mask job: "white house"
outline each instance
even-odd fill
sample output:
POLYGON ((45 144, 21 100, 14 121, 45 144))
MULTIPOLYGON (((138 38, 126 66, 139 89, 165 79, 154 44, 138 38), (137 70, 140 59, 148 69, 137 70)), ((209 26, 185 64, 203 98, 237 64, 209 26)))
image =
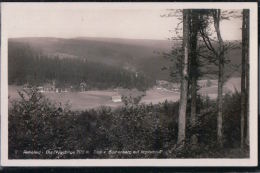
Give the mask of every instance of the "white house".
POLYGON ((122 102, 121 95, 116 95, 112 96, 112 101, 115 102, 122 102))
POLYGON ((38 92, 44 92, 44 87, 43 86, 39 86, 38 88, 37 86, 38 92))

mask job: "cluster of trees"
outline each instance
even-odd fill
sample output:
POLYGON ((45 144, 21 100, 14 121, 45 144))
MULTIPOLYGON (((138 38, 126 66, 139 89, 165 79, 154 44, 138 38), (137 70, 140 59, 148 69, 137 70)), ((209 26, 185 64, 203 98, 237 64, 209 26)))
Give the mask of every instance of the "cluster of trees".
MULTIPOLYGON (((182 14, 183 30, 181 39, 183 40, 182 48, 179 52, 178 56, 179 60, 177 62, 181 68, 178 69, 181 85, 181 94, 179 110, 178 135, 178 143, 181 147, 185 144, 186 138, 185 134, 186 130, 187 106, 188 100, 190 97, 190 122, 187 124, 191 126, 196 126, 198 115, 201 114, 197 109, 197 100, 198 96, 197 91, 198 90, 197 81, 200 76, 206 75, 200 71, 202 66, 210 66, 208 67, 216 66, 217 70, 216 72, 218 80, 217 116, 217 142, 219 146, 223 146, 223 86, 226 77, 224 71, 225 66, 229 63, 228 58, 226 55, 228 51, 237 47, 231 43, 223 41, 220 28, 220 21, 234 17, 242 17, 237 15, 236 15, 234 11, 222 11, 218 9, 203 10, 185 9, 181 12, 182 14)), ((244 9, 242 13, 243 18, 242 33, 242 57, 241 64, 242 68, 241 79, 241 125, 240 129, 241 135, 241 148, 244 148, 245 142, 248 144, 249 129, 248 125, 248 100, 249 78, 249 58, 248 53, 249 33, 249 10, 244 9)), ((196 140, 195 132, 192 138, 196 144, 196 140)), ((180 16, 180 12, 175 12, 175 16, 180 16)))
POLYGON ((226 122, 223 126, 224 131, 228 132, 225 137, 224 148, 219 149, 215 139, 217 134, 216 117, 215 115, 217 110, 216 104, 216 100, 205 99, 201 97, 198 98, 197 102, 201 110, 208 110, 197 118, 200 125, 198 128, 194 129, 188 126, 186 135, 189 139, 195 131, 199 134, 197 137, 200 142, 197 148, 193 149, 189 142, 180 150, 177 145, 178 123, 178 112, 179 102, 170 102, 166 101, 158 104, 139 104, 140 99, 129 98, 124 98, 124 105, 114 109, 102 106, 98 108, 81 111, 71 111, 69 104, 61 105, 53 103, 35 89, 19 92, 20 98, 12 103, 9 109, 9 122, 8 126, 9 144, 9 159, 73 159, 96 158, 164 158, 241 158, 248 157, 246 152, 238 150, 231 152, 232 148, 236 148, 240 142, 239 125, 241 120, 237 117, 234 118, 234 114, 239 114, 240 110, 240 97, 239 93, 224 96, 223 101, 224 119, 226 122), (108 150, 117 151, 162 151, 158 153, 119 154, 119 153, 109 154, 108 150), (48 154, 47 150, 54 151, 75 151, 80 150, 89 151, 88 153, 74 154, 48 154), (42 154, 24 154, 24 151, 40 151, 42 154), (106 151, 106 153, 98 154, 94 151, 106 151))
POLYGON ((123 68, 111 66, 100 63, 91 62, 84 59, 74 58, 69 58, 49 57, 31 49, 28 45, 20 43, 9 42, 9 46, 8 53, 9 56, 8 61, 9 68, 8 69, 9 84, 22 85, 27 83, 33 85, 42 85, 47 83, 51 83, 52 81, 56 81, 57 87, 66 87, 70 86, 79 87, 80 82, 86 82, 88 88, 92 88, 103 89, 119 87, 128 88, 136 88, 140 90, 144 90, 148 88, 154 84, 154 80, 147 77, 141 73, 137 73, 123 69, 123 68))

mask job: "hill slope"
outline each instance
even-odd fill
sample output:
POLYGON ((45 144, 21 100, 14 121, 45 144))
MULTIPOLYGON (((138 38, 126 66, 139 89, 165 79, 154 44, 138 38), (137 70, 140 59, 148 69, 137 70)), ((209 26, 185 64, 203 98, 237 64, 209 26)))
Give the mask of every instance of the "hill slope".
MULTIPOLYGON (((169 66, 170 62, 162 57, 162 55, 155 52, 169 52, 174 43, 172 43, 167 40, 154 40, 132 39, 104 38, 82 37, 70 39, 41 37, 39 38, 33 37, 29 38, 19 38, 9 39, 9 44, 16 43, 20 43, 29 45, 32 49, 36 51, 49 56, 49 57, 72 58, 76 58, 85 59, 88 61, 100 63, 124 68, 128 70, 141 72, 152 78, 157 79, 169 80, 169 72, 160 70, 164 66, 169 66)), ((241 60, 241 50, 233 50, 226 56, 230 57, 231 64, 239 64, 241 60)), ((231 72, 231 68, 226 68, 227 73, 231 72)), ((236 72, 231 75, 236 76, 240 74, 236 72)))

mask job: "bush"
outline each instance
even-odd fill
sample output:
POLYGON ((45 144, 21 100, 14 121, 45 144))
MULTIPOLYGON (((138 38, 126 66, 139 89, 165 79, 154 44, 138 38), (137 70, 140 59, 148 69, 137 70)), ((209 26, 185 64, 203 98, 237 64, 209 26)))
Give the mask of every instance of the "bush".
POLYGON ((13 102, 11 107, 9 110, 9 155, 12 159, 20 156, 18 155, 25 150, 29 151, 38 150, 46 150, 50 148, 55 148, 62 147, 66 142, 63 137, 69 132, 66 121, 64 123, 64 116, 65 114, 67 119, 70 118, 70 111, 66 111, 66 108, 64 109, 52 103, 41 94, 36 88, 32 88, 32 89, 20 91, 18 92, 21 99, 13 102), (17 152, 20 151, 20 153, 17 152))

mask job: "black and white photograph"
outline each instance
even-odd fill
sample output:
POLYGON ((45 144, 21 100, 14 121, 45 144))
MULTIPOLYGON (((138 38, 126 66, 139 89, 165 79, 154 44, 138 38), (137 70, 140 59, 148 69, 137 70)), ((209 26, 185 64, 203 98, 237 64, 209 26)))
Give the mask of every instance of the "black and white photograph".
POLYGON ((1 161, 4 166, 15 166, 19 165, 34 166, 40 165, 47 166, 174 166, 253 166, 257 164, 257 67, 258 62, 257 51, 257 3, 93 3, 2 3, 1 98, 1 161))

